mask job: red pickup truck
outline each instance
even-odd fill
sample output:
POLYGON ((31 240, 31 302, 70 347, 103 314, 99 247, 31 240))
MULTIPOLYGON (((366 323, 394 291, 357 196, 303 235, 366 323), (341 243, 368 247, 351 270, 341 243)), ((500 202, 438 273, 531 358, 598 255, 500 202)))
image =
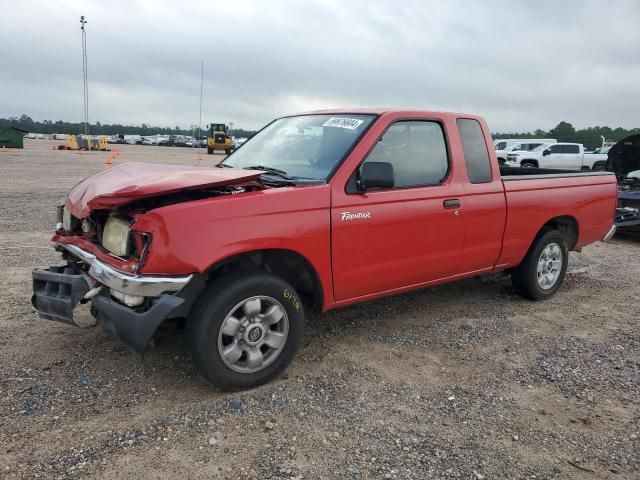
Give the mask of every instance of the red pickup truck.
POLYGON ((616 176, 606 172, 573 172, 499 167, 486 123, 478 116, 424 111, 374 110, 332 110, 283 117, 272 122, 214 168, 127 163, 79 182, 58 207, 58 222, 53 240, 66 265, 33 270, 33 303, 42 318, 73 324, 73 311, 78 303, 91 301, 91 312, 108 332, 121 339, 131 350, 143 354, 159 325, 166 319, 185 319, 186 334, 194 362, 210 381, 224 389, 251 387, 266 382, 289 364, 303 336, 305 311, 330 309, 489 272, 510 271, 515 292, 532 300, 544 300, 555 293, 564 279, 569 251, 612 237, 617 195, 616 176))

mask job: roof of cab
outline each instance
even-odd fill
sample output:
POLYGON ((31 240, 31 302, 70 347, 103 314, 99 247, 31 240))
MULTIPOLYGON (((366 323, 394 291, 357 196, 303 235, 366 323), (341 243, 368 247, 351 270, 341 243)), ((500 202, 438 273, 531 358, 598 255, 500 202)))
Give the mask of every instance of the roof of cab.
POLYGON ((437 116, 452 116, 459 117, 478 118, 478 115, 452 112, 441 112, 428 110, 406 109, 382 108, 338 108, 334 109, 327 109, 308 111, 284 116, 287 117, 301 115, 326 114, 351 114, 374 115, 395 114, 399 114, 403 116, 407 116, 418 115, 423 116, 426 114, 437 116))

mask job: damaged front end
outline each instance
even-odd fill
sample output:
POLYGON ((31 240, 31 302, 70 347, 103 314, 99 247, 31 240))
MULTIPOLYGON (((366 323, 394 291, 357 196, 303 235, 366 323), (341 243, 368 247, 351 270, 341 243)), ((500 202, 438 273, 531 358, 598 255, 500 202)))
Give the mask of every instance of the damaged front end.
POLYGON ((160 324, 167 318, 184 316, 180 307, 190 300, 189 289, 184 288, 193 280, 193 275, 174 277, 140 275, 121 272, 101 261, 94 255, 73 245, 59 245, 68 264, 33 270, 33 290, 32 303, 41 318, 73 325, 77 325, 74 319, 74 310, 78 304, 92 301, 91 313, 102 325, 104 330, 124 342, 128 348, 142 356, 150 340, 160 324))
POLYGON ((634 176, 632 172, 630 177, 623 180, 619 183, 618 202, 618 207, 616 211, 616 225, 621 231, 640 232, 640 171, 638 171, 638 177, 634 176))
POLYGON ((142 355, 156 330, 165 319, 186 317, 196 296, 205 287, 201 275, 188 273, 170 274, 144 273, 147 258, 162 257, 164 247, 160 239, 155 246, 151 234, 136 227, 136 223, 153 210, 175 204, 246 193, 266 188, 256 181, 261 172, 230 169, 201 169, 190 167, 144 164, 124 164, 82 181, 71 190, 67 199, 57 206, 56 231, 52 239, 65 261, 64 265, 32 270, 33 290, 32 303, 41 318, 75 325, 74 310, 78 304, 91 302, 91 313, 107 332, 120 339, 133 351, 142 355))
POLYGON ((616 211, 616 225, 619 231, 640 231, 640 135, 632 135, 616 143, 608 152, 607 170, 615 173, 618 183, 618 207, 616 211))

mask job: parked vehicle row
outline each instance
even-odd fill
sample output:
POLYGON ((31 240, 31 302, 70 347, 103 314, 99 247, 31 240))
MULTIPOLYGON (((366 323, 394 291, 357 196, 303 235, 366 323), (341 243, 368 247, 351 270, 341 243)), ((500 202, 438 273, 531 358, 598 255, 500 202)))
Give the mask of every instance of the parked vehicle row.
MULTIPOLYGON (((151 145, 164 146, 170 146, 196 148, 207 148, 208 144, 206 136, 200 139, 185 135, 155 135, 151 136, 131 135, 112 135, 107 138, 107 142, 111 144, 151 145)), ((231 151, 243 143, 247 139, 241 138, 229 137, 230 147, 231 151)), ((207 133, 203 131, 203 136, 207 133)))
POLYGON ((494 147, 499 164, 503 164, 507 161, 507 157, 510 152, 522 150, 523 151, 530 151, 544 144, 552 144, 558 142, 554 139, 500 139, 494 141, 494 147))

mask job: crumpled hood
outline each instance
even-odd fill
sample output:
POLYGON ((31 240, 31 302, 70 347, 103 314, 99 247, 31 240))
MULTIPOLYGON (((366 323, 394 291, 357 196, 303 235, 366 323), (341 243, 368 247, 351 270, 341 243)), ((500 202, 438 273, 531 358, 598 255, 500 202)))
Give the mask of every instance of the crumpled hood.
POLYGON ((125 163, 90 177, 80 182, 70 191, 66 204, 71 214, 78 218, 85 218, 95 209, 113 209, 141 199, 188 190, 237 184, 257 179, 264 172, 229 168, 205 168, 175 165, 140 163, 125 163))
POLYGON ((606 170, 614 172, 619 181, 625 179, 629 173, 640 169, 640 134, 636 134, 628 137, 615 144, 608 152, 608 158, 606 170))

